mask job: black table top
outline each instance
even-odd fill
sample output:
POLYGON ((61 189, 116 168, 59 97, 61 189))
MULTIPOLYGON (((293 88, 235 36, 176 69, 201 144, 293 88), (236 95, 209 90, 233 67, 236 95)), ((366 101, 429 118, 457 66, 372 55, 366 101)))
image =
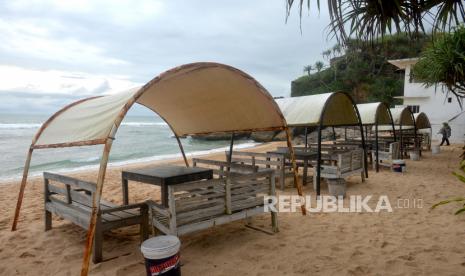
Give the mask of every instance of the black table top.
POLYGON ((172 165, 165 165, 163 166, 157 166, 138 169, 126 170, 122 172, 123 177, 132 179, 135 178, 143 177, 143 179, 148 179, 148 178, 164 180, 177 179, 176 183, 180 183, 185 181, 194 180, 198 180, 195 177, 189 180, 189 176, 202 175, 212 175, 213 171, 212 169, 196 167, 188 167, 172 165))
POLYGON ((207 168, 193 167, 189 167, 173 165, 167 165, 165 166, 147 167, 145 168, 128 170, 124 170, 125 173, 138 174, 162 178, 168 178, 177 176, 188 175, 194 173, 198 173, 212 171, 212 170, 207 168))

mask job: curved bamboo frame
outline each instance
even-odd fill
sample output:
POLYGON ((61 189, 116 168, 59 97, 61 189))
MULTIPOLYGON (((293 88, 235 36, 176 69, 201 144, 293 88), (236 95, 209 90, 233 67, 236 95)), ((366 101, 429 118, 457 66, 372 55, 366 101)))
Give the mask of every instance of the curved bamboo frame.
POLYGON ((404 111, 405 112, 408 112, 410 115, 413 123, 414 131, 414 147, 417 148, 417 131, 416 122, 414 117, 414 113, 408 107, 404 107, 401 113, 400 118, 399 125, 400 145, 400 158, 402 159, 404 158, 403 147, 403 137, 402 132, 403 120, 402 120, 404 111))
POLYGON ((368 126, 369 125, 374 125, 375 127, 375 144, 376 168, 376 172, 379 172, 379 151, 378 138, 379 138, 378 134, 379 118, 379 114, 381 106, 384 106, 388 113, 392 128, 393 133, 394 141, 396 141, 396 137, 394 121, 389 107, 386 103, 382 102, 379 102, 379 104, 376 109, 375 115, 374 124, 364 124, 362 120, 362 125, 368 126))
MULTIPOLYGON (((75 141, 67 143, 40 145, 35 145, 40 136, 50 123, 52 121, 62 113, 73 106, 97 97, 88 98, 69 104, 50 117, 42 126, 36 134, 32 142, 28 152, 24 169, 11 231, 16 231, 18 222, 32 156, 33 149, 71 147, 76 146, 86 146, 104 144, 104 149, 102 155, 96 186, 92 204, 92 211, 81 270, 81 276, 88 275, 89 266, 93 243, 97 215, 100 207, 100 200, 102 192, 109 155, 115 135, 121 123, 128 111, 148 89, 170 75, 187 68, 195 68, 194 70, 199 70, 203 68, 216 67, 224 68, 232 71, 251 81, 257 88, 274 107, 282 123, 282 126, 265 128, 232 130, 226 131, 232 133, 236 131, 261 131, 286 130, 287 142, 290 147, 291 158, 293 166, 294 178, 299 196, 303 196, 303 191, 298 179, 294 153, 290 143, 290 134, 284 117, 275 101, 266 89, 251 76, 244 72, 236 68, 223 64, 208 62, 195 63, 187 64, 165 71, 144 85, 139 91, 134 94, 123 107, 115 120, 113 126, 109 131, 107 138, 87 141, 75 141)), ((188 162, 178 135, 168 121, 155 110, 149 108, 163 119, 174 133, 183 156, 186 166, 190 166, 188 162)), ((214 132, 202 132, 188 134, 209 134, 214 132)), ((306 215, 305 206, 302 205, 302 214, 306 215)), ((231 150, 233 145, 231 141, 231 150)))
POLYGON ((322 136, 321 132, 323 127, 331 125, 324 125, 323 122, 327 106, 333 96, 338 94, 342 94, 346 96, 351 102, 357 117, 358 121, 358 126, 360 129, 364 159, 364 167, 365 177, 369 178, 368 177, 367 160, 366 152, 366 147, 363 128, 361 117, 355 102, 349 94, 345 92, 336 92, 331 95, 327 99, 320 114, 318 125, 317 163, 316 184, 316 193, 318 198, 320 196, 320 192, 321 178, 320 180, 321 172, 321 144, 322 136))

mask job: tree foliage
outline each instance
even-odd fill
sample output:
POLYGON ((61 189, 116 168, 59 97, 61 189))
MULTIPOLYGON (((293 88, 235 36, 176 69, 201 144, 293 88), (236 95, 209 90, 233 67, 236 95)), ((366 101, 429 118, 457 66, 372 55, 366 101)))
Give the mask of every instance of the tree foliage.
POLYGON ((323 93, 333 91, 343 91, 347 92, 353 96, 357 102, 384 101, 390 104, 396 103, 394 97, 402 95, 403 89, 404 73, 398 71, 396 67, 387 62, 388 59, 400 59, 419 55, 423 47, 431 37, 424 35, 420 36, 417 41, 413 42, 407 34, 399 34, 387 36, 382 40, 377 40, 369 45, 361 40, 349 40, 345 47, 342 47, 338 56, 334 56, 330 61, 330 65, 319 72, 303 76, 293 81, 291 85, 291 96, 298 96, 323 93))
MULTIPOLYGON (((465 197, 456 197, 458 198, 454 198, 442 201, 433 205, 430 209, 434 209, 439 206, 448 204, 454 202, 459 202, 462 204, 461 205, 460 209, 456 210, 455 215, 461 214, 461 213, 465 212, 465 206, 464 201, 465 203, 465 197)), ((465 173, 465 160, 462 160, 460 164, 460 171, 461 169, 462 173, 453 172, 453 173, 458 179, 460 181, 463 183, 465 183, 465 176, 462 174, 465 173)))
POLYGON ((449 89, 452 93, 458 97, 465 97, 465 26, 460 26, 452 33, 446 33, 435 36, 435 38, 431 44, 423 51, 418 62, 413 68, 413 72, 416 79, 424 83, 427 87, 442 84, 449 89))
MULTIPOLYGON (((371 42, 383 37, 388 34, 406 32, 411 37, 417 37, 430 27, 434 30, 446 30, 455 25, 459 24, 465 20, 465 13, 464 2, 460 0, 365 0, 327 0, 328 8, 331 22, 328 27, 329 34, 337 38, 340 43, 345 45, 352 37, 358 39, 371 42)), ((287 17, 289 15, 292 7, 298 5, 300 19, 305 5, 305 1, 286 0, 287 17)), ((306 7, 310 10, 311 3, 316 2, 319 10, 320 8, 320 0, 306 0, 306 7)))

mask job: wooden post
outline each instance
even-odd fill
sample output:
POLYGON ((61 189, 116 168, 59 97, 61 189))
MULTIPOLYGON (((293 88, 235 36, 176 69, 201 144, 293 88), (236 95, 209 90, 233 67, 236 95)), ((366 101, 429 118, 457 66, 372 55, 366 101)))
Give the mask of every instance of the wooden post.
POLYGON ((375 127, 375 135, 376 151, 375 155, 376 157, 376 172, 379 172, 379 153, 378 136, 378 122, 376 122, 375 127))
POLYGON ((83 261, 81 269, 81 276, 88 276, 89 264, 91 255, 97 220, 97 216, 100 210, 100 202, 105 175, 108 162, 109 154, 112 146, 113 138, 108 138, 105 144, 104 149, 100 163, 100 167, 96 186, 96 190, 93 194, 92 201, 92 210, 90 222, 88 231, 87 235, 86 246, 84 253, 83 261))
POLYGON ((186 167, 189 167, 189 164, 184 151, 182 144, 180 140, 180 139, 176 133, 175 135, 178 145, 179 146, 184 160, 186 167))
MULTIPOLYGON (((277 212, 271 211, 272 230, 274 233, 279 232, 277 214, 277 212)), ((273 171, 270 180, 270 187, 269 192, 271 196, 276 196, 275 187, 275 174, 273 171)))
POLYGON ((308 127, 305 127, 305 149, 309 148, 308 147, 308 127))
MULTIPOLYGON (((292 167, 294 172, 293 177, 294 175, 294 181, 296 185, 297 191, 299 196, 303 197, 303 191, 301 183, 299 182, 297 168, 295 157, 294 150, 292 146, 289 129, 287 126, 285 129, 286 132, 287 144, 289 151, 291 159, 292 167)), ((303 215, 306 215, 306 212, 305 205, 301 205, 301 211, 303 215)))
POLYGON ((33 151, 33 145, 31 145, 29 149, 25 163, 25 167, 24 167, 22 179, 21 183, 15 211, 14 218, 12 226, 11 231, 16 231, 21 207, 23 198, 29 170, 33 151))
POLYGON ((321 131, 322 126, 321 119, 318 128, 317 150, 317 163, 316 176, 314 174, 314 177, 316 177, 316 190, 317 198, 320 196, 320 186, 321 182, 320 178, 321 174, 321 143, 322 137, 321 131))
POLYGON ((399 126, 400 144, 400 159, 404 159, 403 146, 403 141, 402 128, 402 124, 401 122, 399 126))
MULTIPOLYGON (((234 144, 234 138, 235 134, 236 133, 232 132, 231 136, 229 152, 228 158, 227 163, 228 161, 228 166, 227 170, 229 173, 231 165, 232 161, 233 148, 234 144)), ((228 177, 229 179, 229 175, 228 173, 228 177)))

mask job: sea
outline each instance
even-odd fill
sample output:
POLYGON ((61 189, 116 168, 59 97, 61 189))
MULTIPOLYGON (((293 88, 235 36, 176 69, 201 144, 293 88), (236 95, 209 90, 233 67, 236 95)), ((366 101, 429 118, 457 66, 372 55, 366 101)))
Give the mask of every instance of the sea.
MULTIPOLYGON (((176 140, 168 125, 160 118, 154 115, 146 116, 128 115, 121 124, 111 150, 109 161, 109 166, 122 166, 135 163, 181 158, 182 156, 176 140)), ((14 114, 0 114, 0 185, 3 181, 19 179, 22 175, 24 164, 29 147, 34 136, 43 122, 48 119, 48 115, 14 114)), ((35 177, 45 171, 61 173, 97 168, 102 154, 103 145, 90 146, 50 149, 39 149, 34 151, 31 164, 29 175, 35 177)), ((189 157, 224 151, 229 148, 229 140, 210 141, 195 139, 188 137, 181 140, 187 156, 189 157)), ((258 144, 250 140, 237 140, 234 147, 236 149, 256 146, 258 144)))

